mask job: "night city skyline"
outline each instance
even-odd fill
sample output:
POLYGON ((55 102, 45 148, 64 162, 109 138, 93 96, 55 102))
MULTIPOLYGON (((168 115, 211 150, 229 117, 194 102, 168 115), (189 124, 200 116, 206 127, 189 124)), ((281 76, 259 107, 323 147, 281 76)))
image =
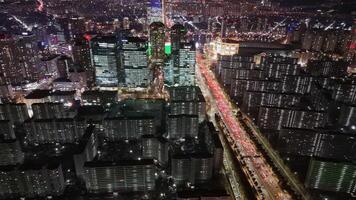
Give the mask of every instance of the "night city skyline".
POLYGON ((0 200, 263 200, 351 200, 356 198, 356 1, 350 0, 89 0, 0 0, 0 200))

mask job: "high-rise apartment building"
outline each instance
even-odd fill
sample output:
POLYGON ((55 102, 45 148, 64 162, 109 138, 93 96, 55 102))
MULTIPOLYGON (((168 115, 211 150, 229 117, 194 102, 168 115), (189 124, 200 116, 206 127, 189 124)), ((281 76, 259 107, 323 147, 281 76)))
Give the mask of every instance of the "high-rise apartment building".
POLYGON ((84 169, 84 179, 86 187, 88 191, 96 193, 103 192, 146 192, 154 189, 155 183, 155 175, 158 170, 154 163, 153 159, 143 159, 139 160, 133 160, 118 162, 100 162, 102 161, 94 162, 86 162, 84 169))
POLYGON ((356 186, 354 181, 356 177, 356 169, 355 165, 337 162, 329 162, 315 159, 311 161, 309 167, 305 184, 308 188, 324 190, 334 192, 343 192, 351 194, 354 194, 356 190, 356 186))
POLYGON ((14 36, 6 38, 0 40, 0 74, 1 72, 0 83, 3 84, 20 84, 26 81, 37 81, 45 76, 46 70, 40 65, 39 52, 36 41, 36 38, 33 34, 28 36, 14 36))
POLYGON ((83 36, 85 37, 79 37, 75 39, 72 52, 73 53, 73 57, 74 65, 77 65, 77 67, 84 70, 86 74, 87 79, 87 83, 90 87, 91 86, 95 83, 95 68, 92 66, 90 54, 90 42, 91 36, 87 35, 83 36))

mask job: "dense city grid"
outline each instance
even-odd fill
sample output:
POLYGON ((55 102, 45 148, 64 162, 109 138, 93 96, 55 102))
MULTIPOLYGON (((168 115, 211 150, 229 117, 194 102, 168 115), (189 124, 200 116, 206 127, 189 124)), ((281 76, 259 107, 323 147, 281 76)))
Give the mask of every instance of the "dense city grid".
POLYGON ((356 198, 356 1, 350 0, 89 0, 0 0, 0 200, 142 200, 203 200, 210 199, 233 200, 349 200, 356 198))

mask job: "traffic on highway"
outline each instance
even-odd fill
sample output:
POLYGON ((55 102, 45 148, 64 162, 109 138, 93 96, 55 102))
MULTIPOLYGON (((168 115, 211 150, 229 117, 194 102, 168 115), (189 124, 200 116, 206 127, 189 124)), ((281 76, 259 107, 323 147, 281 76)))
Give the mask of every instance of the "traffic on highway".
POLYGON ((256 199, 270 199, 285 200, 292 199, 292 195, 281 186, 281 182, 273 170, 271 165, 267 161, 257 147, 254 142, 241 126, 232 111, 233 109, 230 103, 218 81, 215 78, 214 74, 210 71, 208 62, 201 53, 197 53, 197 66, 214 100, 218 112, 217 115, 218 119, 217 120, 225 129, 224 133, 228 142, 234 151, 235 155, 242 167, 243 171, 248 178, 249 182, 256 192, 256 199))

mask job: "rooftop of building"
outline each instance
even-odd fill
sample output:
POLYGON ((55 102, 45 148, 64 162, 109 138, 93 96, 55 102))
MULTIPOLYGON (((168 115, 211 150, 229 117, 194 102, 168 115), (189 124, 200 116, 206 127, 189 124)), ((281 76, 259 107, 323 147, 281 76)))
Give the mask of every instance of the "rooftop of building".
POLYGON ((64 77, 59 77, 61 78, 58 78, 53 81, 54 83, 65 82, 73 82, 69 79, 64 77))
POLYGON ((113 35, 109 35, 105 36, 101 35, 99 36, 95 36, 95 37, 91 39, 91 42, 95 43, 96 42, 101 43, 99 42, 108 43, 117 43, 117 37, 113 35))
POLYGON ((82 95, 83 96, 100 96, 104 95, 111 96, 116 96, 118 95, 118 91, 108 91, 92 90, 87 90, 83 92, 82 95))
POLYGON ((109 116, 104 119, 104 120, 108 121, 111 120, 115 121, 116 120, 152 120, 155 118, 152 116, 126 116, 122 115, 124 116, 109 116))
POLYGON ((136 37, 128 37, 126 38, 129 43, 146 43, 147 41, 147 39, 146 38, 136 37))
POLYGON ((199 116, 198 115, 190 114, 180 114, 178 115, 168 115, 168 118, 199 118, 199 116))
POLYGON ((28 171, 46 169, 53 170, 58 168, 60 166, 60 162, 54 159, 41 159, 39 160, 25 160, 24 163, 15 165, 0 166, 0 171, 4 172, 8 172, 16 170, 21 171, 28 171))
POLYGON ((105 113, 105 109, 101 106, 97 105, 92 105, 90 106, 80 106, 78 109, 78 115, 79 117, 87 115, 103 115, 105 113))
POLYGON ((57 90, 53 92, 52 91, 50 95, 53 96, 68 96, 66 95, 71 96, 75 95, 76 91, 75 90, 71 91, 63 91, 57 90))
POLYGON ((175 143, 171 145, 171 152, 172 158, 177 159, 182 159, 201 158, 210 158, 213 156, 212 155, 209 151, 205 142, 200 141, 195 138, 187 137, 182 140, 179 140, 175 141, 175 143))
POLYGON ((44 61, 51 61, 56 59, 60 56, 56 54, 51 54, 49 55, 48 55, 42 58, 41 60, 44 61))
POLYGON ((26 96, 25 95, 25 99, 40 99, 45 98, 49 96, 51 91, 49 90, 34 90, 26 96))
POLYGON ((130 166, 155 165, 155 163, 153 159, 139 159, 135 160, 129 160, 111 161, 100 161, 86 162, 84 165, 84 167, 88 168, 103 167, 123 166, 130 166))
POLYGON ((89 126, 85 131, 84 135, 80 139, 74 143, 65 143, 61 144, 57 143, 50 143, 38 145, 39 146, 32 145, 22 148, 26 155, 24 160, 29 163, 35 163, 44 164, 50 162, 60 162, 64 160, 73 159, 73 155, 79 154, 83 153, 95 130, 95 126, 89 126))

